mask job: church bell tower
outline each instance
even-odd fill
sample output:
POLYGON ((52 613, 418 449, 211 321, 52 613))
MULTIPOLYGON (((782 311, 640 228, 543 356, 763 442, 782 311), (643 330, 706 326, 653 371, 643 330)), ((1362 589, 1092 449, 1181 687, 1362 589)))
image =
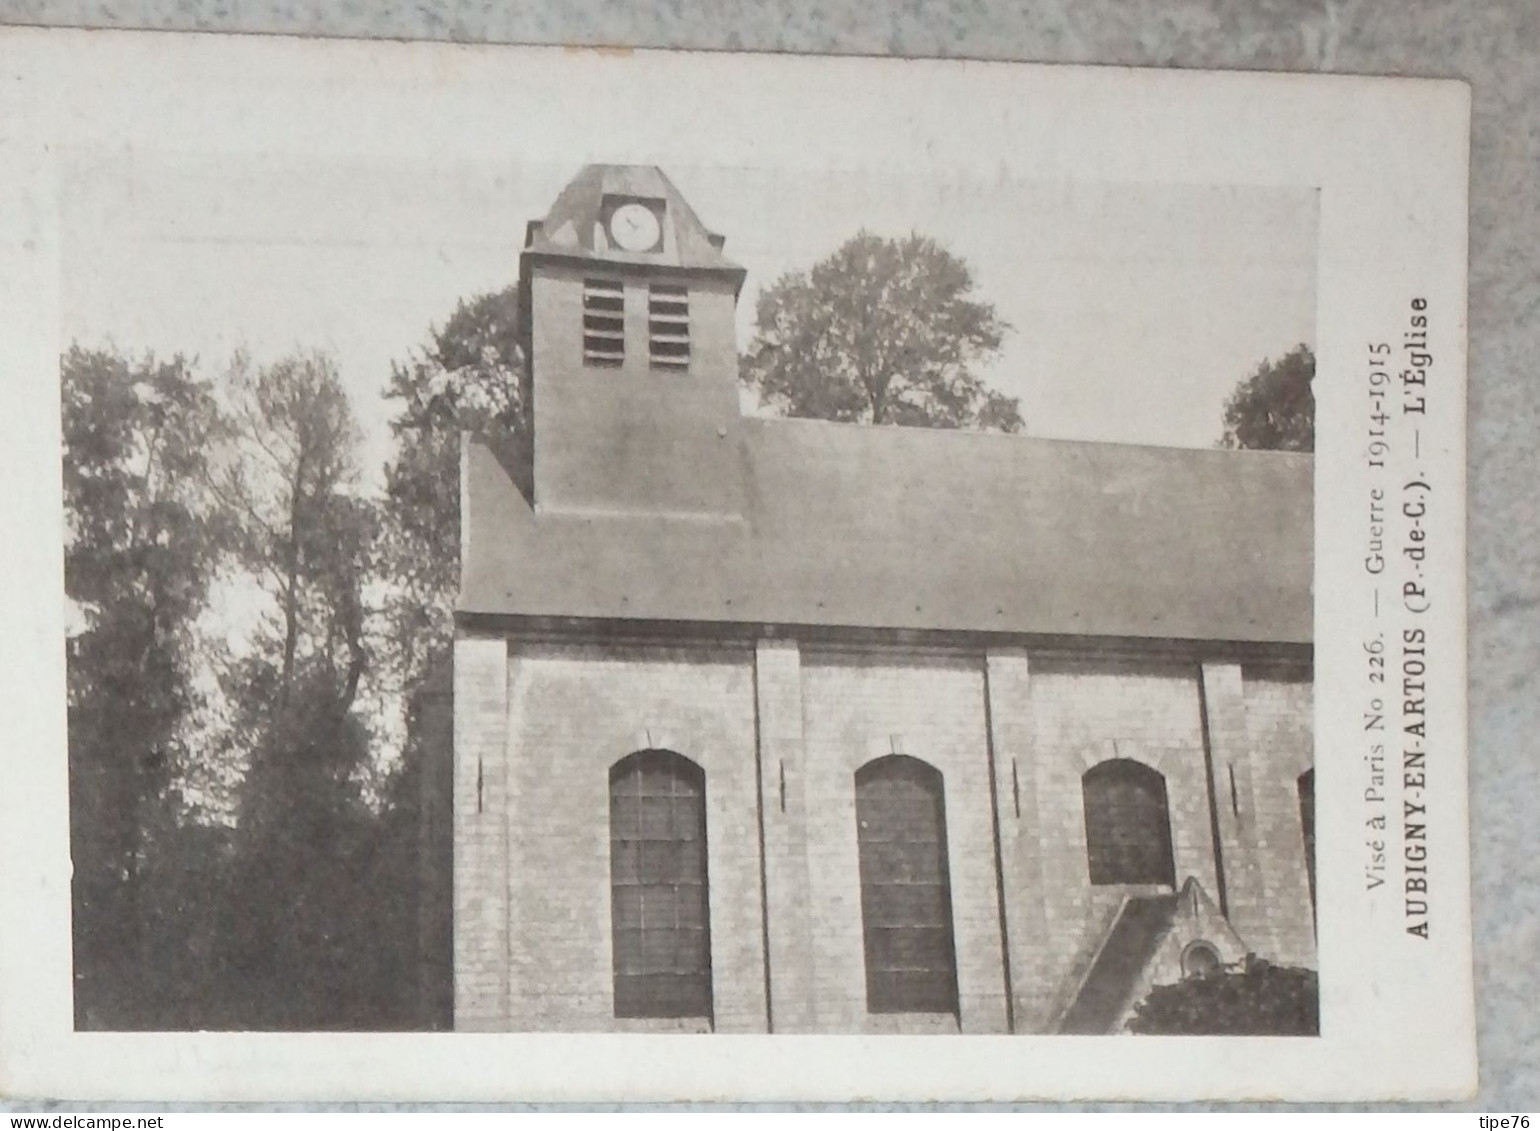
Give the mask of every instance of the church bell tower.
POLYGON ((669 179, 654 166, 589 165, 568 184, 543 220, 530 223, 520 265, 524 346, 532 377, 535 508, 544 513, 734 520, 743 513, 734 307, 746 273, 722 254, 723 238, 707 230, 669 179))

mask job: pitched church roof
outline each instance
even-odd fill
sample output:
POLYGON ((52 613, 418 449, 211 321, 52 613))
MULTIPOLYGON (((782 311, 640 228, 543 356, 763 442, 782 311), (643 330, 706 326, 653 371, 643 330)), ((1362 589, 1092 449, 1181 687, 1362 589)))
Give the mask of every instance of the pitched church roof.
POLYGON ((1062 1034, 1106 1034, 1121 1031, 1123 1021, 1154 984, 1170 984, 1187 975, 1181 955, 1189 943, 1200 943, 1210 949, 1222 964, 1240 961, 1249 949, 1195 878, 1189 877, 1178 892, 1126 897, 1055 1030, 1062 1034))
POLYGON ((743 275, 661 169, 591 164, 564 189, 545 218, 531 224, 520 264, 526 333, 533 332, 532 290, 547 286, 544 361, 533 371, 536 467, 505 465, 480 445, 468 446, 462 471, 462 614, 540 619, 790 626, 1300 644, 1312 638, 1312 459, 1303 455, 1187 450, 738 416, 731 306, 705 299, 690 317, 703 319, 687 373, 653 372, 644 339, 620 368, 594 369, 583 363, 588 310, 566 267, 595 263, 642 280, 651 273, 742 285, 743 275), (661 242, 634 253, 611 245, 604 227, 627 202, 644 203, 661 219, 661 242))
POLYGON ((1302 454, 1158 448, 907 428, 745 418, 727 442, 737 443, 745 485, 743 514, 734 518, 536 510, 490 451, 474 443, 465 452, 461 612, 517 616, 858 627, 969 632, 1288 643, 1308 643, 1312 628, 1312 459, 1302 454))
POLYGON ((1061 1034, 1105 1034, 1115 1032, 1131 996, 1143 977, 1163 938, 1170 930, 1180 896, 1172 894, 1131 897, 1125 902, 1107 935, 1075 999, 1061 1020, 1058 1029, 1061 1034))

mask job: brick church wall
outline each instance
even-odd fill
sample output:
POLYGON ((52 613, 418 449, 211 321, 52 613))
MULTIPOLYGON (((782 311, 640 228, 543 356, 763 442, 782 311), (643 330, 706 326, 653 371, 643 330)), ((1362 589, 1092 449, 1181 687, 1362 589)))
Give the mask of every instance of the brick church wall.
POLYGON ((813 913, 814 1001, 818 1028, 838 1032, 944 1031, 957 1025, 952 1019, 870 1014, 866 1010, 864 959, 854 788, 854 772, 867 761, 896 752, 926 761, 943 775, 961 1030, 981 1033, 1006 1032, 1005 988, 994 856, 982 664, 976 656, 849 652, 803 655, 803 698, 807 755, 807 844, 813 913))
POLYGON ((1041 1031, 1047 1026, 1051 1004, 1048 991, 1054 977, 1052 957, 1057 945, 1049 929, 1046 867, 1050 849, 1039 836, 1038 774, 1034 771, 1034 744, 1031 687, 1032 662, 1025 648, 991 648, 987 655, 987 708, 992 737, 996 806, 1000 848, 1000 886, 1003 897, 1012 999, 1012 1020, 1017 1031, 1041 1031))
POLYGON ((506 817, 511 865, 510 1026, 517 1030, 679 1028, 674 1022, 636 1021, 618 1024, 613 1015, 609 813, 609 769, 637 749, 668 749, 692 759, 705 771, 710 914, 716 1032, 764 1031, 765 1019, 752 654, 746 650, 534 644, 514 646, 508 678, 509 748, 513 764, 506 817))
POLYGON ((1211 899, 1219 900, 1204 744, 1209 739, 1233 922, 1247 947, 1279 961, 1315 965, 1314 940, 1295 782, 1311 762, 1310 682, 1271 670, 997 648, 983 652, 894 648, 835 649, 770 638, 751 644, 635 645, 528 641, 462 633, 455 654, 455 1028, 520 1030, 690 1029, 690 1023, 618 1021, 613 1017, 608 768, 634 750, 664 747, 689 757, 705 770, 715 1029, 724 1032, 1051 1032, 1075 994, 1125 895, 1167 890, 1150 886, 1094 886, 1089 881, 1081 777, 1091 766, 1114 756, 1142 761, 1165 775, 1177 884, 1193 875, 1211 899), (923 759, 943 777, 960 1016, 871 1015, 867 1009, 853 775, 865 762, 895 752, 923 759))
POLYGON ((1316 967, 1318 960, 1298 794, 1298 778, 1313 766, 1313 687, 1308 674, 1246 669, 1244 681, 1246 712, 1252 748, 1252 789, 1257 828, 1257 856, 1264 896, 1264 929, 1253 944, 1258 953, 1275 957, 1281 963, 1316 967))
POLYGON ((755 673, 760 748, 762 821, 764 833, 766 896, 766 933, 771 1001, 768 1021, 775 1032, 817 1032, 814 980, 813 926, 814 912, 810 905, 811 880, 808 847, 809 800, 800 648, 794 640, 761 640, 756 648, 755 673))
POLYGON ((1130 758, 1157 769, 1165 778, 1177 885, 1192 875, 1212 894, 1216 886, 1196 672, 1192 665, 1114 660, 1073 660, 1033 655, 1026 702, 1015 707, 1029 712, 1026 753, 1001 751, 1002 771, 1026 779, 1028 801, 1011 832, 1040 842, 1040 892, 1006 889, 1006 902, 1040 901, 1041 926, 1031 951, 1015 961, 1017 1028, 1025 1033, 1050 1031, 1070 1002, 1126 895, 1167 889, 1140 885, 1091 885, 1089 873, 1081 778, 1089 768, 1109 758, 1130 758))
POLYGON ((508 853, 505 790, 507 742, 507 642, 502 637, 460 634, 454 645, 454 694, 453 889, 454 1021, 455 1029, 496 1031, 508 1028, 508 853))

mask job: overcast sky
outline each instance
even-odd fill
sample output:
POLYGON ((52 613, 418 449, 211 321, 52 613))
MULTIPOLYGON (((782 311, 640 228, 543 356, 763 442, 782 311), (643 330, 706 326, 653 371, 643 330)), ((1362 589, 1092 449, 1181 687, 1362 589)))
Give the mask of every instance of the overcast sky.
MULTIPOLYGON (((706 224, 727 237, 726 251, 749 270, 738 319, 740 342, 748 342, 757 291, 786 271, 808 268, 861 228, 896 237, 915 230, 938 240, 972 267, 979 292, 1013 328, 987 380, 1020 399, 1029 435, 1207 448, 1218 439, 1223 398, 1259 362, 1314 338, 1317 195, 1298 188, 1043 183, 1011 178, 946 182, 889 172, 809 174, 743 167, 665 168, 706 224)), ((373 480, 389 451, 389 404, 379 396, 393 359, 404 359, 453 309, 457 299, 512 284, 526 221, 542 216, 579 164, 421 165, 147 154, 144 150, 93 158, 69 183, 64 206, 64 343, 111 344, 129 352, 195 353, 211 375, 239 347, 265 362, 296 348, 323 348, 335 356, 364 430, 366 470, 373 480)))

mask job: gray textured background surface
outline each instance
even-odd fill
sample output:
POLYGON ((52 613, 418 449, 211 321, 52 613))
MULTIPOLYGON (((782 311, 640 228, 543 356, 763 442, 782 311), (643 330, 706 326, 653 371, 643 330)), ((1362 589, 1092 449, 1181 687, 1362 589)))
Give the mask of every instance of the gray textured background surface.
POLYGON ((1540 1111, 1540 761, 1534 737, 1540 726, 1540 542, 1534 529, 1534 486, 1540 478, 1540 384, 1532 378, 1540 338, 1540 2, 1517 0, 1038 0, 1030 5, 996 0, 890 3, 855 0, 575 2, 518 5, 458 0, 356 2, 0 0, 0 23, 252 32, 474 42, 567 43, 1028 60, 1032 61, 1451 77, 1469 80, 1474 90, 1470 308, 1470 554, 1471 782, 1481 1093, 1472 1110, 1540 1111))

